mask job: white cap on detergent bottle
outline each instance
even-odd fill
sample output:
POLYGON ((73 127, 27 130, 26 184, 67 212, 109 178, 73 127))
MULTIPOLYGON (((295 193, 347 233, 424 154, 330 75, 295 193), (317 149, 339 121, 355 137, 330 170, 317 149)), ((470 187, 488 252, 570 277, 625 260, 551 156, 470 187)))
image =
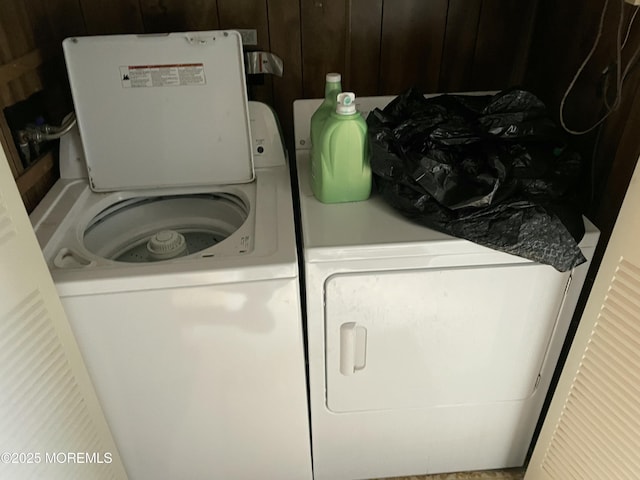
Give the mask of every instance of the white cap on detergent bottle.
POLYGON ((327 73, 326 76, 326 82, 329 83, 340 83, 341 81, 341 74, 339 73, 327 73))
POLYGON ((356 113, 355 94, 352 92, 344 92, 337 95, 336 113, 342 115, 350 115, 356 113))

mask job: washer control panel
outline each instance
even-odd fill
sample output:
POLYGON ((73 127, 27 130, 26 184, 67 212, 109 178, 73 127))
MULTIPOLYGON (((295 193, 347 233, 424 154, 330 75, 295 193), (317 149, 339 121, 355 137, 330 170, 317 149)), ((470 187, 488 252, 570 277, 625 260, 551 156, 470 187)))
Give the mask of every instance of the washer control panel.
POLYGON ((250 101, 249 104, 250 128, 254 161, 254 168, 260 168, 286 165, 286 156, 282 136, 275 114, 270 107, 263 103, 250 101))

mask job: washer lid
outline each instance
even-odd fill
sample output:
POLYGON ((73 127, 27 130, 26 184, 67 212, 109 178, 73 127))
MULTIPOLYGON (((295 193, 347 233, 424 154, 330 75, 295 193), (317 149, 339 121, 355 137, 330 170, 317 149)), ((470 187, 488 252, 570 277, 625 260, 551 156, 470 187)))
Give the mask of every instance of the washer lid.
POLYGON ((214 185, 249 182, 254 176, 241 38, 236 31, 210 31, 149 35, 120 35, 69 38, 62 42, 92 189, 99 191, 195 185, 214 185))

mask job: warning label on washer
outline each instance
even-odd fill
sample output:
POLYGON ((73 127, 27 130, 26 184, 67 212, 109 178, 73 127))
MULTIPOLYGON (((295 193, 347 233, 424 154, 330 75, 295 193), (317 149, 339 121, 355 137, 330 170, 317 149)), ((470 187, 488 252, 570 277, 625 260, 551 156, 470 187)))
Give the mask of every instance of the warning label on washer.
POLYGON ((126 66, 120 66, 120 77, 123 88, 152 87, 183 86, 194 85, 206 85, 206 80, 204 70, 204 65, 201 63, 193 63, 189 64, 144 65, 126 66))

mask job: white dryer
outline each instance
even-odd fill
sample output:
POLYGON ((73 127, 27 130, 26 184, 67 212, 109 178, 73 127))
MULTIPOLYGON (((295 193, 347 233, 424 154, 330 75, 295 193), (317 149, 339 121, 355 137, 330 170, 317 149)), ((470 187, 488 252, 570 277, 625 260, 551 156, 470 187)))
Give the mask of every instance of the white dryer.
POLYGON ((148 36, 132 35, 67 39, 64 48, 81 136, 64 137, 61 146, 61 178, 31 216, 32 222, 113 435, 131 480, 209 479, 216 478, 253 479, 261 477, 296 480, 311 478, 310 443, 297 259, 289 171, 275 115, 265 104, 247 102, 240 35, 232 30, 148 36))
MULTIPOLYGON (((376 195, 364 202, 324 205, 312 196, 309 177, 309 120, 319 101, 303 100, 294 102, 295 133, 303 244, 314 479, 319 480, 350 480, 417 474, 504 468, 523 464, 588 267, 588 263, 566 273, 425 228, 402 217, 376 195)), ((588 260, 593 256, 599 233, 589 221, 581 247, 588 260)), ((360 98, 358 108, 366 114, 372 108, 385 106, 393 97, 360 98)))

